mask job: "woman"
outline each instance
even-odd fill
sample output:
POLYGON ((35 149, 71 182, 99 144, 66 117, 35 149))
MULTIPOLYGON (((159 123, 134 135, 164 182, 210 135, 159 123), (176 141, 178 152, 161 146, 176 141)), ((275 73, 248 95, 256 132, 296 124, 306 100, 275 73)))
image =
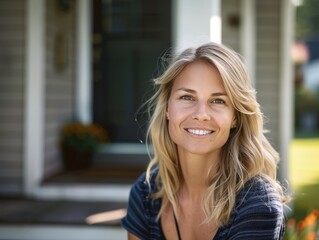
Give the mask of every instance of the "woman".
POLYGON ((250 83, 246 69, 241 60, 235 52, 222 45, 211 43, 199 47, 187 49, 174 59, 163 74, 155 80, 157 91, 150 101, 152 112, 148 131, 148 135, 153 145, 154 155, 145 174, 139 177, 131 190, 127 215, 120 223, 128 230, 128 239, 199 239, 203 240, 210 239, 266 239, 282 239, 284 228, 283 203, 285 199, 281 187, 276 181, 276 168, 279 158, 277 153, 271 146, 263 134, 263 117, 256 99, 256 94, 250 83))

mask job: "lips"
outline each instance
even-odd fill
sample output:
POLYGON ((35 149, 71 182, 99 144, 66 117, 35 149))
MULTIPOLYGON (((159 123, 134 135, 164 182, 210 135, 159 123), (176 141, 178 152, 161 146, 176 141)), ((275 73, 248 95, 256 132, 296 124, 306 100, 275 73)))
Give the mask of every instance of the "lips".
POLYGON ((209 135, 210 134, 214 132, 210 130, 194 129, 186 129, 186 131, 194 135, 201 136, 209 135))

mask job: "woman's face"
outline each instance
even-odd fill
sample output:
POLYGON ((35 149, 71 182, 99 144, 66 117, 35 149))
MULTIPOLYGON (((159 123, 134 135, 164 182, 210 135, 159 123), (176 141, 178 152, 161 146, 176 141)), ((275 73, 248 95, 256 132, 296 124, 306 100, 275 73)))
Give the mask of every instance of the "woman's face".
POLYGON ((195 61, 187 66, 178 76, 174 82, 168 103, 167 112, 169 133, 172 140, 177 146, 179 153, 188 153, 195 154, 219 156, 221 148, 226 142, 229 137, 230 129, 235 123, 234 108, 231 103, 229 98, 226 94, 219 72, 211 65, 203 61, 195 61))

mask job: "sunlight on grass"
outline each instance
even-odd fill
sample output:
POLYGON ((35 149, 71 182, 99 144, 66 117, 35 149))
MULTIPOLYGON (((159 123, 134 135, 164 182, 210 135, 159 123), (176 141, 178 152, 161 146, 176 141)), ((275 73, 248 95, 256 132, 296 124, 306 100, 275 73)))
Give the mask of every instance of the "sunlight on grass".
POLYGON ((314 209, 319 209, 319 143, 319 139, 293 139, 290 149, 289 176, 293 191, 293 199, 294 219, 301 219, 314 209))
POLYGON ((297 189, 305 185, 319 183, 319 139, 293 139, 290 149, 290 153, 289 174, 291 183, 293 187, 297 189))

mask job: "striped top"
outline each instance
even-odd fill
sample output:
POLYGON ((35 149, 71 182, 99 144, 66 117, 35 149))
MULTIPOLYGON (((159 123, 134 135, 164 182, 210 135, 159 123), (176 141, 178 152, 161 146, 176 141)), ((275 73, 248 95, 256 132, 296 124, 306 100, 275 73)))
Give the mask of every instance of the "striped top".
MULTIPOLYGON (((244 187, 237 195, 235 205, 229 221, 227 225, 219 228, 213 240, 277 240, 283 239, 284 229, 284 222, 283 205, 271 184, 265 179, 261 177, 254 177, 246 183, 244 187)), ((165 239, 161 226, 160 221, 155 221, 161 206, 161 199, 153 200, 150 195, 156 191, 155 179, 159 169, 154 169, 151 174, 151 183, 150 188, 145 180, 145 173, 140 176, 134 184, 131 189, 126 217, 121 220, 121 224, 125 229, 141 239, 146 240, 158 240, 165 239)))

